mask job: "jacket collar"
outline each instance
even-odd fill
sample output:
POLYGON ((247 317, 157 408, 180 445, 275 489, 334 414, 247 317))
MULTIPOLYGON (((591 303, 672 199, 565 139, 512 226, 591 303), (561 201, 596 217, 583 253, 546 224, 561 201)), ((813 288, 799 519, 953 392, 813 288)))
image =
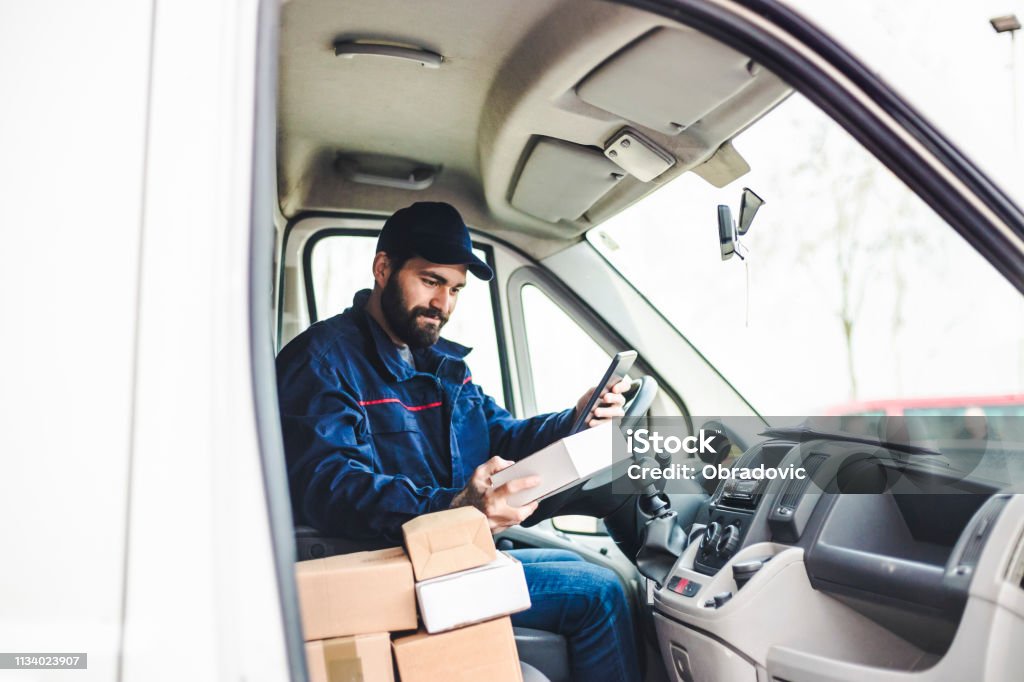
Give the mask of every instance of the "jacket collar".
MULTIPOLYGON (((351 311, 360 318, 369 334, 369 339, 383 367, 394 381, 405 381, 420 373, 402 358, 398 348, 375 319, 366 312, 366 305, 371 292, 368 288, 355 293, 351 311)), ((473 349, 440 337, 434 345, 423 349, 414 350, 419 366, 428 369, 430 374, 456 381, 463 381, 469 374, 463 358, 473 349)))

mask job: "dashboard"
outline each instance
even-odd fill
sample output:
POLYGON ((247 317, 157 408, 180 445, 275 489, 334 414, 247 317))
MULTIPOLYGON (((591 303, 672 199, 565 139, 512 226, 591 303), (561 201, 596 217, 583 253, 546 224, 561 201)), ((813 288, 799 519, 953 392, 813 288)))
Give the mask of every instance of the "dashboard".
MULTIPOLYGON (((813 436, 802 440, 770 439, 750 449, 733 464, 733 474, 721 481, 700 511, 691 541, 654 597, 655 622, 666 665, 682 680, 776 679, 789 681, 823 679, 822 670, 833 669, 835 679, 889 679, 894 674, 919 673, 923 680, 950 673, 949 665, 967 665, 971 675, 933 679, 1003 679, 998 677, 973 677, 986 662, 983 638, 992 635, 991 626, 962 627, 986 609, 971 595, 981 589, 1007 590, 1013 617, 1002 625, 1024 637, 1024 585, 1006 577, 1012 551, 1022 565, 1013 569, 1024 575, 1024 496, 1000 494, 998 485, 949 468, 939 458, 862 442, 813 436), (802 470, 804 477, 743 477, 735 470, 802 470), (974 652, 965 663, 957 652, 970 641, 974 652)), ((986 607, 1003 608, 1008 604, 997 600, 986 607)))

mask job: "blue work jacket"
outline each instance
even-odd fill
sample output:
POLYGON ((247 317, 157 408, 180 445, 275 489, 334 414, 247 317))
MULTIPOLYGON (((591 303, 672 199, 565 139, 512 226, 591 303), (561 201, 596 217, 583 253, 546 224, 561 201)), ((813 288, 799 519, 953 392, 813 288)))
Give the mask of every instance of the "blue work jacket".
POLYGON ((297 523, 310 525, 329 535, 390 545, 401 541, 401 525, 415 516, 448 508, 455 494, 464 488, 474 469, 495 454, 515 461, 567 435, 573 422, 574 408, 519 421, 474 383, 464 358, 471 349, 441 338, 434 346, 414 351, 416 368, 403 359, 398 348, 365 309, 370 290, 357 292, 352 307, 329 319, 318 322, 287 344, 277 357, 278 392, 292 503, 297 523))

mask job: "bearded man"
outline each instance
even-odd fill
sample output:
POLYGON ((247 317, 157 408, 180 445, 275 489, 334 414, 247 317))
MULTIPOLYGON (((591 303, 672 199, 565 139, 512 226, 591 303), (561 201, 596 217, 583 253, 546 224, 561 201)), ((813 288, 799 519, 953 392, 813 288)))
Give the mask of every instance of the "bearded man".
MULTIPOLYGON (((567 435, 593 390, 585 392, 575 408, 518 420, 475 384, 464 358, 470 350, 439 335, 453 313, 468 272, 485 281, 494 277, 490 267, 473 253, 469 232, 457 210, 448 204, 420 202, 398 211, 385 222, 372 264, 373 289, 356 292, 351 308, 306 330, 286 346, 277 357, 279 400, 294 515, 298 523, 311 525, 326 535, 347 538, 370 548, 402 544, 401 524, 419 515, 465 505, 475 506, 487 516, 493 533, 520 523, 536 510, 536 503, 517 507, 508 504, 509 495, 540 483, 534 476, 491 488, 491 474, 567 435)), ((638 680, 633 628, 623 588, 613 573, 564 550, 513 550, 524 567, 533 607, 511 617, 514 625, 558 632, 568 640, 574 678, 582 680, 638 680)), ((604 394, 588 418, 589 427, 623 414, 625 381, 604 394)))

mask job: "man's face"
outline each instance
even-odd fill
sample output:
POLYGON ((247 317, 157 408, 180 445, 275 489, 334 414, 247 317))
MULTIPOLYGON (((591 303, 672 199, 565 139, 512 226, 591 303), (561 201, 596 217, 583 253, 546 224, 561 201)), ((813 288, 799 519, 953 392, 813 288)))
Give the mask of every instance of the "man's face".
POLYGON ((381 308, 386 320, 394 333, 411 348, 423 348, 432 345, 438 340, 441 330, 455 309, 458 294, 465 285, 467 268, 463 265, 444 265, 436 264, 419 257, 409 259, 399 271, 392 271, 381 294, 381 308))

